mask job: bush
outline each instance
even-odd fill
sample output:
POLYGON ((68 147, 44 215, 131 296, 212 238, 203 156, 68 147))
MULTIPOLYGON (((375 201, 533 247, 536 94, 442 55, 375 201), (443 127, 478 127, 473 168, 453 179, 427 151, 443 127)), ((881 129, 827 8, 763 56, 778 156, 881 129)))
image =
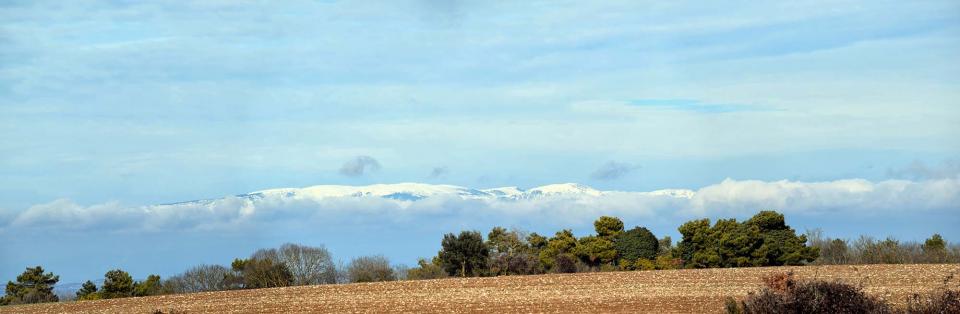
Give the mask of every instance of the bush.
POLYGON ((415 280, 438 279, 447 277, 447 273, 441 267, 438 260, 436 258, 432 263, 422 258, 418 260, 418 267, 409 269, 407 275, 407 279, 411 280, 415 280))
POLYGON ((654 262, 648 259, 642 258, 636 260, 634 268, 637 270, 652 270, 656 269, 654 262))
POLYGON ((906 312, 912 314, 924 314, 947 313, 960 313, 960 290, 942 290, 926 295, 915 294, 908 299, 906 312))
POLYGON ((660 270, 677 269, 682 268, 683 264, 682 260, 664 255, 662 255, 657 257, 655 261, 654 261, 656 269, 660 270))
POLYGON ((576 273, 578 270, 578 262, 577 258, 569 254, 561 254, 556 256, 554 260, 554 264, 553 271, 557 273, 576 273))
POLYGON ((814 281, 797 281, 791 273, 781 273, 764 278, 766 287, 758 294, 751 293, 742 303, 739 308, 733 308, 728 304, 726 308, 728 313, 768 313, 891 313, 892 309, 884 302, 876 298, 867 295, 859 288, 851 285, 838 282, 814 281))

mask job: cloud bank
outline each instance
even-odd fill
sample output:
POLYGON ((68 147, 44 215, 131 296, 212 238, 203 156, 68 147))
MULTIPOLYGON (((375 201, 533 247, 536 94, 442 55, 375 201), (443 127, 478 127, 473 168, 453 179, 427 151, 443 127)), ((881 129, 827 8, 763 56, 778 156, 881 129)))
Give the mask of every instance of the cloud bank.
POLYGON ((288 194, 253 194, 174 204, 142 206, 123 206, 115 202, 86 206, 64 199, 33 206, 19 213, 4 213, 0 230, 92 230, 145 232, 171 230, 212 230, 250 228, 288 221, 337 221, 387 223, 403 222, 426 217, 443 217, 455 220, 486 219, 505 219, 513 221, 536 221, 549 220, 554 223, 592 219, 599 215, 616 215, 624 218, 744 216, 766 208, 800 215, 849 214, 877 216, 906 215, 926 213, 960 214, 960 177, 919 181, 889 180, 874 182, 858 179, 817 182, 738 180, 729 179, 695 190, 663 190, 647 192, 606 191, 598 195, 576 194, 558 194, 527 198, 481 197, 441 194, 415 200, 366 195, 323 197, 315 198, 293 197, 288 194))

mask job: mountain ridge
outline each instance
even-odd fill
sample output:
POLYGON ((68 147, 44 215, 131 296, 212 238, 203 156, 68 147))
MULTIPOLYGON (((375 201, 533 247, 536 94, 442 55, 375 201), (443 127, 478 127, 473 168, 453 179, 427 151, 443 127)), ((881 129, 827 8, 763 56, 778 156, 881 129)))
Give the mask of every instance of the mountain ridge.
MULTIPOLYGON (((582 198, 597 197, 619 193, 634 193, 681 198, 692 198, 696 192, 688 189, 665 189, 646 192, 614 191, 598 190, 586 185, 577 183, 563 183, 543 185, 527 189, 511 186, 479 189, 447 184, 433 184, 409 182, 400 183, 361 185, 315 185, 298 188, 277 188, 260 190, 233 196, 239 198, 254 201, 267 198, 306 199, 317 200, 327 198, 352 197, 378 197, 400 201, 417 201, 432 197, 458 197, 464 199, 475 199, 518 200, 544 198, 582 198)), ((213 202, 224 198, 216 198, 170 203, 160 205, 175 205, 213 202)))

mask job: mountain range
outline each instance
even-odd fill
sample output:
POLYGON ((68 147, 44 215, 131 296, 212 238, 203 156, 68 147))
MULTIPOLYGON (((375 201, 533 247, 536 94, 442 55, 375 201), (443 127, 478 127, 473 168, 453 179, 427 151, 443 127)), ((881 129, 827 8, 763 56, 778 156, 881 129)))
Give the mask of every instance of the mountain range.
MULTIPOLYGON (((254 202, 264 199, 318 200, 326 198, 361 197, 378 197, 400 201, 416 201, 432 197, 457 197, 464 199, 517 200, 558 197, 567 198, 581 198, 598 197, 614 193, 635 193, 682 198, 692 198, 696 192, 692 190, 680 189, 668 189, 645 192, 602 191, 582 184, 572 183, 553 184, 524 189, 515 186, 484 189, 476 189, 453 185, 412 183, 397 183, 393 184, 378 184, 362 186, 332 185, 319 185, 300 188, 280 188, 257 191, 245 194, 236 195, 236 197, 254 202)), ((209 204, 220 199, 206 199, 169 204, 165 205, 209 204)))

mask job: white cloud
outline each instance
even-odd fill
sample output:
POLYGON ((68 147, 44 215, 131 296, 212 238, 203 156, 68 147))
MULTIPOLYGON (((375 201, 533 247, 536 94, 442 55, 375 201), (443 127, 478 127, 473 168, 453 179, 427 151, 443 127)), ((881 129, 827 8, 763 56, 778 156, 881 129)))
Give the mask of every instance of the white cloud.
POLYGON ((126 207, 114 202, 84 207, 66 199, 33 206, 15 216, 4 229, 140 231, 187 230, 213 230, 261 226, 289 221, 392 223, 417 219, 450 218, 461 221, 479 219, 539 222, 546 222, 559 225, 592 219, 600 215, 614 215, 626 218, 644 219, 658 217, 678 220, 708 216, 739 216, 751 214, 759 210, 770 209, 792 214, 836 214, 907 215, 923 213, 957 214, 960 208, 960 178, 919 181, 893 180, 874 182, 861 179, 853 179, 819 182, 736 180, 729 179, 694 191, 679 190, 647 192, 606 192, 599 196, 566 195, 526 199, 464 199, 454 195, 441 195, 414 201, 403 201, 377 197, 355 197, 295 198, 276 195, 259 198, 227 197, 209 201, 164 205, 126 207))

